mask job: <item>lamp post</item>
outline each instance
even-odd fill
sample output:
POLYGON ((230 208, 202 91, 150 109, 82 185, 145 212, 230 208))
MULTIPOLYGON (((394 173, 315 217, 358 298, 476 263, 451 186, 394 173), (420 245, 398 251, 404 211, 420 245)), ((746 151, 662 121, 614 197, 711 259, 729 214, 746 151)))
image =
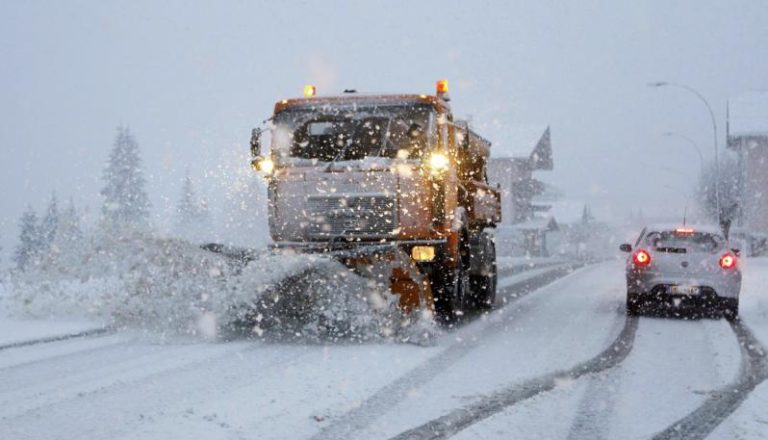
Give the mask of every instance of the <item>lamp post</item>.
POLYGON ((668 86, 682 88, 692 93, 704 103, 710 115, 713 129, 713 142, 715 158, 715 192, 716 216, 719 224, 721 219, 719 189, 719 176, 720 172, 719 167, 719 159, 717 138, 717 127, 715 115, 709 103, 700 92, 693 88, 684 84, 664 81, 648 83, 648 87, 663 87, 668 86))
POLYGON ((693 147, 696 151, 698 155, 700 162, 700 172, 703 178, 705 171, 705 165, 703 155, 697 143, 689 137, 679 133, 669 131, 671 132, 665 132, 661 135, 668 137, 676 137, 684 140, 693 147))

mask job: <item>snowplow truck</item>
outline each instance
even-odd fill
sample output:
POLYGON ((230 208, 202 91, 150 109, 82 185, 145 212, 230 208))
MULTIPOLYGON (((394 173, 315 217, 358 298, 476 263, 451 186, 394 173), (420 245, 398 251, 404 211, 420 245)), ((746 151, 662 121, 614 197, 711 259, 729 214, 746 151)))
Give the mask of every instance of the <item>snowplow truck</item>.
POLYGON ((269 122, 271 147, 268 154, 261 155, 261 134, 267 129, 253 129, 251 141, 252 167, 267 179, 269 206, 268 214, 270 234, 276 249, 291 249, 296 252, 328 254, 360 274, 374 279, 389 288, 403 310, 429 309, 445 322, 454 321, 466 311, 491 308, 495 301, 497 277, 493 229, 501 219, 500 194, 488 183, 486 170, 491 143, 473 131, 466 122, 455 120, 450 107, 446 81, 438 81, 435 95, 414 94, 362 95, 350 90, 339 96, 317 96, 314 87, 306 85, 304 97, 278 101, 269 122))

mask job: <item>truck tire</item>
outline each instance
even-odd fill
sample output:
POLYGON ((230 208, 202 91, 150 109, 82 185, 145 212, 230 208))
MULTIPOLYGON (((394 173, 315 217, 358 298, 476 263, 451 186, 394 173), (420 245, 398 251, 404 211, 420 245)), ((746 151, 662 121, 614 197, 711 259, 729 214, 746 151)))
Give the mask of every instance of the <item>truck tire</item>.
POLYGON ((441 268, 436 270, 431 279, 436 316, 439 322, 448 325, 457 322, 462 313, 461 284, 462 275, 460 268, 441 268))
POLYGON ((497 270, 495 244, 489 239, 483 251, 484 255, 474 256, 473 257, 480 258, 485 260, 483 265, 485 269, 482 274, 473 274, 470 278, 470 297, 471 305, 474 309, 485 311, 490 310, 494 307, 496 299, 497 281, 497 270))
POLYGON ((469 258, 469 248, 468 237, 467 233, 462 233, 460 241, 460 264, 454 268, 449 268, 448 261, 439 262, 435 265, 431 278, 435 309, 438 320, 444 324, 449 325, 457 323, 464 314, 466 301, 470 291, 469 258))

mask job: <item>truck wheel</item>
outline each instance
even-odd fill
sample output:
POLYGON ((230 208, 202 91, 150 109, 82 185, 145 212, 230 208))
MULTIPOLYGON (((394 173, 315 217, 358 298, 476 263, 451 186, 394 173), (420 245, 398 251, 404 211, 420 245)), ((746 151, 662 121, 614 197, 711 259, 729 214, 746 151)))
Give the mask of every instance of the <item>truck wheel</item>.
POLYGON ((461 236, 460 249, 460 264, 455 268, 447 269, 447 262, 438 263, 431 277, 432 287, 436 314, 439 320, 445 324, 452 324, 458 322, 463 315, 467 298, 470 294, 469 253, 468 237, 464 232, 461 236))
POLYGON ((472 292, 471 298, 473 308, 485 311, 493 309, 496 298, 497 276, 495 272, 491 275, 487 276, 470 276, 470 288, 472 292))
POLYGON ((433 275, 432 282, 432 286, 434 301, 436 315, 439 321, 445 324, 451 324, 456 322, 461 314, 462 307, 461 294, 461 279, 467 277, 462 277, 460 268, 452 269, 440 269, 433 275))
POLYGON ((496 299, 497 283, 497 271, 495 245, 491 241, 486 249, 488 261, 488 265, 490 269, 489 273, 481 275, 472 275, 470 278, 471 300, 473 308, 485 311, 490 310, 494 307, 496 299))

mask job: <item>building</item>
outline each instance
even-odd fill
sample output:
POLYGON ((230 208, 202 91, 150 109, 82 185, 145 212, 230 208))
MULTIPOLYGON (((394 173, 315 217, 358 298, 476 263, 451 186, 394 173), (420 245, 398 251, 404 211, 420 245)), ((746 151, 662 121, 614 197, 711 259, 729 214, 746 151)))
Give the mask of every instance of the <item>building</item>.
POLYGON ((533 202, 534 197, 543 193, 546 185, 532 176, 535 171, 548 171, 553 169, 553 159, 549 127, 520 126, 513 129, 509 137, 494 145, 488 167, 489 181, 500 188, 502 208, 502 222, 499 228, 501 235, 513 240, 512 235, 520 239, 520 243, 510 243, 512 247, 521 248, 526 255, 535 256, 547 256, 546 233, 557 229, 557 223, 549 213, 550 206, 533 202), (531 153, 520 154, 527 151, 531 153))
POLYGON ((729 101, 729 111, 727 137, 727 146, 738 154, 741 173, 739 180, 741 221, 743 227, 750 232, 764 234, 768 233, 768 92, 755 92, 742 95, 729 101))

